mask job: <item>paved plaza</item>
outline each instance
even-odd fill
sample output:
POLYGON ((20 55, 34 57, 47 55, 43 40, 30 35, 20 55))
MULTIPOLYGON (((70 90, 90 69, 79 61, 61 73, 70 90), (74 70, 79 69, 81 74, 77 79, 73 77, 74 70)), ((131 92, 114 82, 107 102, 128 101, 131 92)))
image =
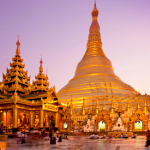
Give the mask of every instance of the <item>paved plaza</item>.
POLYGON ((63 150, 69 149, 76 150, 144 150, 142 149, 148 150, 148 149, 150 150, 150 146, 149 148, 145 147, 145 142, 146 138, 144 136, 140 136, 136 138, 138 139, 130 139, 132 138, 126 139, 122 139, 118 138, 116 139, 112 139, 111 141, 100 139, 95 139, 93 140, 88 138, 90 137, 86 136, 69 136, 69 140, 65 140, 65 139, 61 142, 57 142, 56 145, 51 145, 50 146, 49 141, 39 140, 35 142, 32 143, 32 146, 30 143, 22 144, 18 144, 16 143, 16 139, 8 139, 7 141, 3 142, 1 140, 0 145, 1 150, 29 150, 27 149, 34 150, 39 150, 43 149, 44 150, 50 150, 48 149, 54 150, 58 149, 63 150))

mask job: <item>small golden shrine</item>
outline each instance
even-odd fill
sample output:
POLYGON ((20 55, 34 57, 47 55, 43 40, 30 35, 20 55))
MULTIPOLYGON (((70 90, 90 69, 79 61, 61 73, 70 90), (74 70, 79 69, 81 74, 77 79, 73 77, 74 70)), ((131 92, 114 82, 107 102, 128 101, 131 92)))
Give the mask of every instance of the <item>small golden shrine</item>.
POLYGON ((10 63, 10 69, 7 68, 6 74, 3 74, 3 80, 0 84, 0 125, 3 129, 6 132, 11 131, 16 132, 18 128, 24 130, 40 129, 51 130, 58 129, 59 123, 59 117, 61 117, 61 115, 58 110, 62 105, 58 102, 58 97, 55 91, 55 87, 49 88, 49 85, 48 78, 43 72, 43 68, 42 63, 43 65, 42 57, 40 63, 39 72, 32 84, 30 84, 30 77, 28 76, 28 72, 23 70, 25 66, 23 63, 23 59, 21 59, 20 52, 20 45, 19 38, 16 44, 17 44, 16 54, 15 55, 12 59, 12 63, 10 63))

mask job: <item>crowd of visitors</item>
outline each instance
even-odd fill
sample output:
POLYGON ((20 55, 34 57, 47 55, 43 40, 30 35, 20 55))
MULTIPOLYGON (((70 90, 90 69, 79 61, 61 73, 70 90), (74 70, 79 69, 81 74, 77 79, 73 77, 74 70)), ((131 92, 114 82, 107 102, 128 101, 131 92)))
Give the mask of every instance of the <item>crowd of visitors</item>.
MULTIPOLYGON (((123 132, 119 137, 117 133, 115 136, 112 134, 110 136, 106 136, 105 132, 103 136, 99 136, 96 134, 92 134, 90 137, 90 139, 102 139, 111 138, 109 139, 116 138, 123 138, 127 139, 128 138, 128 134, 127 133, 124 135, 123 136, 123 132)), ((132 138, 136 138, 137 136, 135 132, 132 138)))
POLYGON ((68 140, 67 133, 66 135, 62 134, 57 131, 56 132, 54 131, 50 131, 49 134, 42 130, 38 131, 39 130, 32 130, 31 132, 25 133, 27 132, 23 132, 19 130, 18 130, 16 134, 17 140, 17 144, 22 143, 20 144, 26 143, 30 141, 31 142, 35 140, 37 141, 37 139, 49 140, 50 142, 50 144, 56 144, 56 140, 58 142, 62 142, 62 139, 64 139, 68 140))
MULTIPOLYGON (((67 134, 62 134, 57 131, 56 132, 54 131, 50 131, 49 134, 45 133, 45 130, 39 130, 41 131, 35 130, 33 130, 29 132, 28 131, 24 131, 18 130, 16 134, 17 138, 17 144, 20 143, 22 144, 28 142, 29 140, 31 141, 34 139, 32 138, 38 137, 39 139, 48 140, 50 141, 50 144, 56 144, 56 142, 62 142, 62 139, 64 139, 68 140, 68 138, 67 134)), ((123 134, 122 132, 120 136, 119 133, 115 135, 111 133, 108 137, 104 132, 103 136, 98 136, 98 134, 94 134, 94 133, 90 135, 90 139, 108 139, 110 142, 112 138, 122 138, 127 139, 129 137, 128 134, 128 133, 123 134)), ((150 146, 150 131, 148 130, 146 134, 146 141, 145 145, 146 147, 150 146)), ((137 134, 135 132, 131 138, 137 138, 137 134)))

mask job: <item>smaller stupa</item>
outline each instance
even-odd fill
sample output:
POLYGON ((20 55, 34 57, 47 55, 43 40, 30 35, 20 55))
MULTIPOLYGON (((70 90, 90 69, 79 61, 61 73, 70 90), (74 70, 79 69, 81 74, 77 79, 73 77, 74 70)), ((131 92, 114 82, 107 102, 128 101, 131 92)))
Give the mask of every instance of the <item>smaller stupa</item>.
POLYGON ((124 127, 124 124, 121 118, 122 117, 118 117, 118 118, 113 128, 113 131, 127 131, 127 128, 124 127))

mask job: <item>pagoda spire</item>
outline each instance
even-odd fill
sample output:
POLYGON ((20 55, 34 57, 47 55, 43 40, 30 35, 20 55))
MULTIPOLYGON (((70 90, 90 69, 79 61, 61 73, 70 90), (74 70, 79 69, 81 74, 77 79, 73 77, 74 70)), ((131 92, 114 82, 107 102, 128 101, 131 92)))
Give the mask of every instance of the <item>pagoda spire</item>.
POLYGON ((96 6, 96 2, 95 0, 94 8, 91 14, 93 18, 93 20, 97 20, 98 14, 99 14, 98 10, 96 6))
POLYGON ((112 95, 111 105, 110 109, 111 107, 111 113, 114 113, 114 96, 112 95))
POLYGON ((19 48, 20 45, 19 36, 18 34, 18 39, 16 43, 17 46, 16 51, 16 55, 19 55, 20 57, 20 46, 19 48))
POLYGON ((35 77, 36 81, 33 81, 33 84, 35 89, 33 90, 38 92, 41 91, 47 91, 49 86, 48 77, 44 75, 46 74, 43 73, 43 64, 42 55, 41 58, 40 63, 39 72, 37 76, 35 74, 35 77))
POLYGON ((42 57, 41 57, 39 70, 40 73, 43 73, 43 64, 42 66, 43 62, 42 57))
POLYGON ((21 95, 28 94, 30 90, 29 89, 28 87, 30 86, 30 77, 28 77, 27 73, 28 72, 24 70, 25 64, 23 64, 23 59, 21 59, 20 52, 20 46, 19 48, 20 44, 19 37, 18 35, 18 39, 16 43, 17 47, 16 49, 16 53, 14 57, 12 59, 12 64, 10 61, 10 69, 7 69, 6 74, 7 75, 3 75, 3 81, 6 88, 7 93, 5 94, 9 95, 13 95, 16 91, 19 96, 21 95))

